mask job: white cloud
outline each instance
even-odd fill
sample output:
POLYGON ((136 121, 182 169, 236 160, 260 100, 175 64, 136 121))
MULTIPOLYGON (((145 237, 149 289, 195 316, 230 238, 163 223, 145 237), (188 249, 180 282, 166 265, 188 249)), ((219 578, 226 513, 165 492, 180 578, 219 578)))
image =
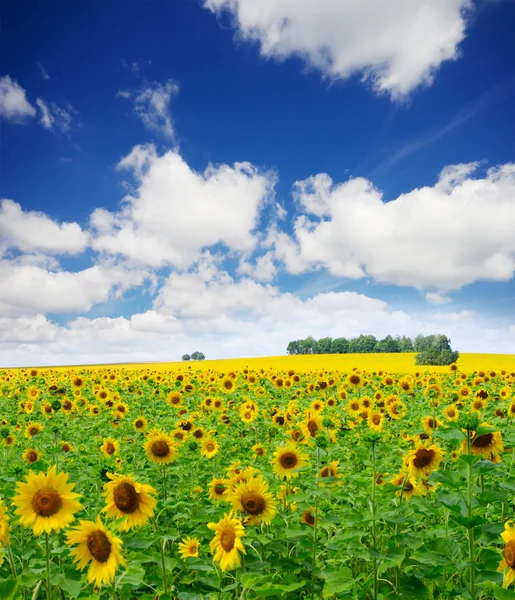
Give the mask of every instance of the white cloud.
POLYGON ((0 117, 11 123, 21 123, 25 122, 27 118, 36 116, 36 110, 27 99, 25 90, 19 85, 17 81, 12 79, 9 75, 0 77, 0 117))
POLYGON ((175 130, 171 113, 171 97, 179 93, 179 85, 174 80, 168 80, 163 84, 156 81, 149 82, 145 82, 142 88, 136 91, 124 90, 118 91, 117 96, 127 99, 133 99, 135 112, 147 128, 169 139, 173 139, 175 135, 175 130))
POLYGON ((429 292, 425 294, 426 301, 433 305, 441 305, 446 304, 452 302, 452 300, 447 294, 439 292, 429 292))
POLYGON ((40 118, 40 122, 43 127, 50 130, 56 129, 63 134, 68 133, 72 130, 73 119, 72 115, 73 109, 71 106, 68 111, 60 107, 54 103, 47 104, 42 98, 37 98, 36 103, 41 113, 40 118))
POLYGON ((275 247, 276 257, 282 260, 290 273, 300 273, 311 269, 326 268, 332 275, 351 278, 372 277, 377 281, 422 289, 434 288, 447 292, 478 280, 508 281, 515 273, 515 203, 515 164, 507 164, 488 170, 485 176, 473 179, 471 175, 477 164, 458 165, 445 168, 435 186, 416 189, 389 202, 384 202, 381 194, 367 179, 357 178, 336 185, 326 173, 317 175, 295 184, 294 197, 299 208, 304 213, 295 220, 293 238, 276 228, 270 232, 266 245, 275 247))
POLYGON ((238 273, 242 275, 247 275, 253 279, 263 282, 269 282, 275 277, 277 270, 274 260, 274 253, 270 251, 260 256, 256 259, 255 264, 251 264, 250 262, 243 260, 238 264, 238 273))
POLYGON ((223 243, 229 250, 240 252, 253 250, 257 240, 255 232, 261 209, 270 195, 275 180, 273 175, 261 172, 248 163, 236 163, 232 165, 209 166, 203 173, 194 172, 177 152, 169 151, 160 156, 153 145, 135 146, 131 153, 120 161, 118 168, 134 173, 138 189, 125 198, 125 204, 119 213, 112 213, 99 208, 91 215, 91 223, 95 233, 93 247, 97 250, 113 254, 119 254, 153 267, 169 265, 184 268, 198 260, 202 249, 223 243))
POLYGON ((77 313, 89 311, 94 305, 122 295, 129 288, 142 286, 147 275, 144 271, 131 269, 115 265, 98 265, 76 272, 49 269, 37 265, 20 263, 14 260, 0 260, 0 315, 12 317, 23 315, 43 313, 77 313))
POLYGON ((453 346, 463 352, 515 352, 515 326, 484 318, 470 311, 413 315, 394 310, 384 301, 353 292, 322 293, 304 301, 289 293, 281 293, 277 288, 257 284, 248 280, 235 281, 226 274, 220 272, 207 278, 205 273, 183 275, 166 283, 167 293, 160 295, 160 307, 128 317, 76 318, 64 326, 53 323, 41 315, 25 315, 17 319, 0 318, 0 365, 71 364, 135 361, 179 360, 184 352, 203 351, 208 358, 225 358, 241 356, 268 356, 284 352, 289 341, 312 335, 316 337, 353 337, 363 333, 370 333, 380 338, 387 334, 410 335, 443 332, 451 338, 453 346))
POLYGON ((260 0, 204 0, 204 6, 215 13, 229 11, 233 16, 239 36, 245 40, 258 42, 262 56, 281 60, 293 56, 298 56, 330 78, 347 78, 354 74, 362 75, 362 79, 370 81, 377 92, 386 92, 395 97, 403 97, 420 85, 431 83, 437 70, 443 62, 457 58, 459 45, 465 37, 466 10, 473 5, 470 0, 260 0))
POLYGON ((19 204, 9 199, 0 200, 0 235, 8 246, 16 248, 24 252, 30 252, 39 251, 52 254, 79 254, 86 248, 88 241, 88 236, 77 223, 58 223, 43 213, 34 211, 24 211, 19 204))

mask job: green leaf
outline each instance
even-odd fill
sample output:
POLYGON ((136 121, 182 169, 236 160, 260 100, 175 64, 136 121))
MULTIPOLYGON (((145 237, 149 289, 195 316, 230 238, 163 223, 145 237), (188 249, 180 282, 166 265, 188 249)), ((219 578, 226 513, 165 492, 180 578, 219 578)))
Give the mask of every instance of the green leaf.
POLYGON ((3 600, 12 600, 14 599, 20 583, 19 579, 11 579, 7 580, 0 581, 0 598, 3 600))
POLYGON ((304 580, 287 585, 279 584, 267 584, 266 586, 259 588, 253 588, 253 590, 258 597, 265 597, 269 596, 280 595, 291 592, 295 591, 305 586, 306 581, 304 580))
POLYGON ((456 441, 460 442, 466 438, 466 434, 461 431, 461 429, 455 428, 441 428, 433 432, 433 437, 441 439, 447 441, 456 441))
POLYGON ((335 594, 344 592, 351 589, 353 587, 355 580, 350 569, 348 568, 342 568, 336 571, 328 572, 324 573, 325 583, 323 590, 323 597, 328 598, 335 594))
POLYGON ((458 473, 449 471, 433 471, 429 477, 429 481, 443 483, 448 486, 454 488, 458 488, 460 483, 460 477, 458 473))

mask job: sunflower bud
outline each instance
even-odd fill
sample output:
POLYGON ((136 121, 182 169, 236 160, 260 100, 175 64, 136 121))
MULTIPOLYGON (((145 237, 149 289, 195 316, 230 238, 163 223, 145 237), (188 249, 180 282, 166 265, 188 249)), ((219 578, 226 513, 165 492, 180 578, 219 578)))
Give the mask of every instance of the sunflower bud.
POLYGON ((458 420, 458 424, 460 428, 465 429, 469 431, 476 431, 479 425, 479 419, 477 415, 467 414, 462 414, 458 420))
POLYGON ((323 427, 327 428, 333 426, 333 422, 330 418, 326 417, 325 417, 322 422, 323 427))
POLYGON ((328 437, 324 434, 320 434, 316 436, 315 441, 316 446, 320 448, 327 448, 329 445, 329 441, 328 437))

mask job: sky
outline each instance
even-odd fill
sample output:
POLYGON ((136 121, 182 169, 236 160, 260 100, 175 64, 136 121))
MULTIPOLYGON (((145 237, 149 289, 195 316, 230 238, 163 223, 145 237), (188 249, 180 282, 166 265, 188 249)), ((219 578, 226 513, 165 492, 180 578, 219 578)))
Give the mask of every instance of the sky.
POLYGON ((1 9, 0 64, 0 366, 17 366, 179 360, 183 354, 201 350, 208 358, 284 355, 289 341, 302 338, 402 335, 444 333, 461 352, 515 353, 515 1, 507 0, 90 0, 5 1, 1 9))

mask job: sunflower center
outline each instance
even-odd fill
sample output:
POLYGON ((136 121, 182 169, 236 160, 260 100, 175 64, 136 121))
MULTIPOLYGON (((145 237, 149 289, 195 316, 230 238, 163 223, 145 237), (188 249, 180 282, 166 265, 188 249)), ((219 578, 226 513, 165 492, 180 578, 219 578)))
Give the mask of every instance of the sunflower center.
POLYGON ((38 457, 36 452, 34 451, 30 451, 27 455, 28 460, 32 463, 36 461, 38 457))
POLYGON ((49 517, 57 513, 60 509, 62 505, 62 500, 60 495, 56 490, 50 489, 40 489, 35 494, 32 500, 32 506, 34 511, 41 517, 49 517))
POLYGON ((307 422, 307 427, 312 437, 316 437, 315 436, 318 430, 318 426, 316 422, 312 420, 311 420, 307 422))
POLYGON ((155 441, 152 445, 151 450, 154 455, 158 457, 166 457, 169 453, 170 452, 168 444, 164 441, 160 440, 159 441, 155 441))
POLYGON ((311 511, 311 510, 306 513, 305 512, 304 518, 307 524, 312 525, 314 525, 315 521, 315 518, 311 511))
POLYGON ((107 454, 110 455, 114 453, 115 452, 115 448, 113 443, 109 442, 106 445, 105 449, 107 454))
POLYGON ((222 547, 226 552, 230 552, 234 548, 234 544, 236 539, 235 533, 233 529, 226 529, 221 532, 220 538, 220 543, 222 547))
POLYGON ((296 455, 291 452, 287 452, 280 456, 280 463, 283 468, 290 469, 294 468, 297 464, 298 460, 296 455))
POLYGON ((511 569, 515 569, 515 540, 509 540, 506 545, 503 554, 504 554, 504 558, 507 564, 511 569))
POLYGON ((140 496, 133 485, 128 482, 122 482, 115 488, 113 496, 116 507, 122 512, 128 514, 132 514, 139 508, 140 502, 140 496))
POLYGON ((87 542, 88 549, 93 558, 99 562, 104 563, 109 559, 111 552, 112 545, 107 536, 103 531, 97 530, 88 535, 87 542))
POLYGON ((408 492, 412 492, 414 488, 412 483, 408 481, 407 481, 404 486, 404 491, 410 493, 408 492))
POLYGON ((251 491, 244 493, 241 499, 241 503, 245 511, 252 515, 258 515, 262 513, 265 509, 266 504, 264 498, 260 495, 251 491))
POLYGON ((214 486, 214 490, 217 495, 222 495, 225 493, 226 489, 226 487, 222 484, 217 484, 214 486))
POLYGON ((350 377, 350 382, 355 385, 359 383, 360 381, 360 380, 359 376, 354 375, 350 377))
POLYGON ((380 415, 377 415, 377 414, 373 416, 372 419, 373 424, 377 426, 378 425, 381 423, 381 419, 380 415))
POLYGON ((209 453, 210 452, 214 451, 215 447, 215 446, 212 442, 208 442, 206 445, 206 449, 209 453))
POLYGON ((472 445, 473 446, 477 448, 484 448, 489 447, 492 443, 493 439, 493 435, 492 433, 489 433, 482 435, 473 440, 472 445))
POLYGON ((423 448, 419 448, 416 453, 414 458, 413 463, 416 468, 424 468, 430 465, 434 457, 434 451, 429 449, 423 448))

